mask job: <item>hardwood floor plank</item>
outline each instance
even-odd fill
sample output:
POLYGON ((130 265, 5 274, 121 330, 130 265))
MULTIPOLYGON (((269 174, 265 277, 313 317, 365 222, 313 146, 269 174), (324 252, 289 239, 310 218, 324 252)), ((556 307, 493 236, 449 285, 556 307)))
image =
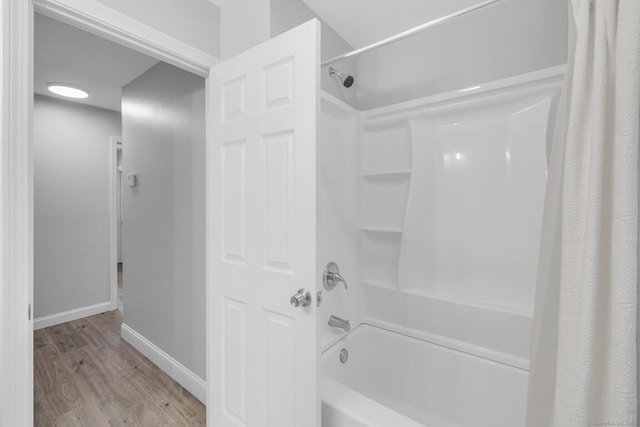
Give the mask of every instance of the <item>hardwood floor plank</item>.
POLYGON ((53 427, 57 426, 56 420, 57 416, 62 414, 57 414, 53 411, 48 409, 46 405, 42 400, 42 396, 38 400, 38 393, 43 393, 40 391, 35 391, 34 394, 36 396, 36 400, 34 404, 34 427, 53 427))
POLYGON ((80 348, 86 345, 86 340, 82 337, 80 332, 69 322, 54 326, 54 336, 52 339, 62 354, 74 348, 80 348))
POLYGON ((49 338, 49 336, 46 331, 41 330, 37 330, 35 331, 34 332, 34 350, 36 350, 45 346, 52 345, 52 343, 49 338))
POLYGON ((99 376, 85 375, 80 375, 77 380, 78 387, 81 393, 87 400, 95 402, 100 407, 102 407, 111 401, 113 393, 110 391, 109 387, 103 378, 99 376))
POLYGON ((120 337, 121 315, 117 310, 43 329, 34 332, 34 426, 57 426, 205 426, 205 408, 203 404, 120 337))
POLYGON ((39 409, 45 412, 44 418, 55 419, 61 415, 74 409, 82 405, 83 401, 80 396, 77 390, 73 390, 74 386, 68 383, 60 384, 60 389, 51 390, 47 392, 40 390, 34 390, 34 410, 39 409))
POLYGON ((88 319, 80 319, 75 321, 69 322, 70 326, 76 330, 77 334, 79 334, 86 343, 85 346, 90 346, 94 350, 101 350, 108 345, 103 335, 98 328, 94 326, 92 322, 88 321, 88 319))
POLYGON ((88 402, 86 404, 70 411, 57 418, 57 424, 61 426, 77 426, 81 427, 94 426, 108 426, 108 420, 95 404, 88 402))
POLYGON ((65 374, 63 367, 59 362, 61 355, 56 346, 51 343, 48 345, 41 345, 38 349, 34 348, 34 376, 38 379, 35 385, 46 392, 50 390, 58 387, 58 382, 65 374))

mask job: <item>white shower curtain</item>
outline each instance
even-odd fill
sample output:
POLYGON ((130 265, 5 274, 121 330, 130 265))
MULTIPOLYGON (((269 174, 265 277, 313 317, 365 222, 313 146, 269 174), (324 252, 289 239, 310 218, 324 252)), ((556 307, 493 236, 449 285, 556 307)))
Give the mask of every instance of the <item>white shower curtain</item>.
POLYGON ((549 169, 532 342, 527 418, 527 427, 616 426, 638 426, 638 153, 640 118, 640 0, 569 0, 569 60, 549 169))

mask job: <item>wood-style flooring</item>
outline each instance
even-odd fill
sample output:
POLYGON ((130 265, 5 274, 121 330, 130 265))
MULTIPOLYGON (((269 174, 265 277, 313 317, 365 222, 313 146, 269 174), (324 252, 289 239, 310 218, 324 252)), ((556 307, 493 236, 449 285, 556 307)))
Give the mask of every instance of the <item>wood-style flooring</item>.
POLYGON ((205 406, 120 337, 121 314, 118 310, 34 331, 34 426, 92 426, 205 426, 205 406))

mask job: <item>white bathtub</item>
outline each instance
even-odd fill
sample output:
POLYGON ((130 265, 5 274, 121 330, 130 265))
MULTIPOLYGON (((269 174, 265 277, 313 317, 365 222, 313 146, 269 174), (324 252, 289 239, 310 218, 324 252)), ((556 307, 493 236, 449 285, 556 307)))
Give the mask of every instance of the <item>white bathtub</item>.
POLYGON ((454 427, 519 427, 524 425, 528 372, 524 370, 495 362, 372 326, 363 324, 323 353, 322 364, 323 374, 322 407, 323 427, 454 427), (348 362, 340 362, 340 351, 344 348, 349 352, 348 362))

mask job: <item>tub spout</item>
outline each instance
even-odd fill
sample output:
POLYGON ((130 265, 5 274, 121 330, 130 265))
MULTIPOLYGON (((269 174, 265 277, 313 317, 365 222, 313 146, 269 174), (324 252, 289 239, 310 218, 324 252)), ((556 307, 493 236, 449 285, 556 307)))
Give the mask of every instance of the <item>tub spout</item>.
POLYGON ((329 319, 328 324, 333 327, 336 327, 342 329, 346 332, 350 332, 350 325, 349 321, 333 315, 331 315, 329 319))

